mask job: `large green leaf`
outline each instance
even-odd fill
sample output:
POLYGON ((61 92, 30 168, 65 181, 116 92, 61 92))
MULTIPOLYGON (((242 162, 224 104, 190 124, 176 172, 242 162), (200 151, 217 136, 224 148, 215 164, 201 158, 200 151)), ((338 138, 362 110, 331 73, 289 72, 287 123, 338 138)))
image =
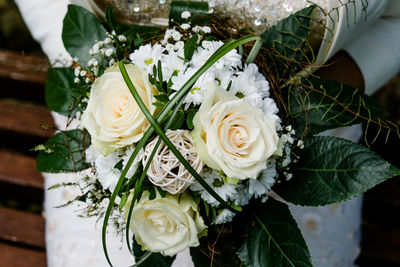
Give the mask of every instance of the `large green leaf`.
POLYGON ((288 59, 293 59, 297 61, 302 60, 305 55, 305 50, 309 48, 307 37, 310 31, 310 27, 312 19, 311 16, 315 8, 314 5, 303 9, 291 15, 287 19, 282 20, 262 34, 261 37, 264 42, 265 46, 273 50, 288 59))
POLYGON ((291 86, 288 93, 289 97, 288 114, 291 118, 291 122, 295 129, 298 136, 310 136, 324 131, 330 129, 348 126, 381 118, 386 115, 386 111, 373 99, 362 92, 352 87, 337 82, 320 79, 316 77, 312 77, 308 79, 303 79, 295 85, 291 86))
POLYGON ((386 180, 395 176, 400 175, 400 170, 393 166, 365 147, 344 139, 332 137, 324 137, 320 136, 305 140, 305 147, 300 154, 300 159, 296 165, 292 167, 293 177, 289 182, 284 182, 274 186, 274 190, 284 199, 295 204, 310 206, 316 206, 332 204, 349 200, 363 193, 378 184, 386 180))
POLYGON ((137 243, 135 239, 133 239, 132 247, 133 253, 134 253, 137 266, 140 267, 170 267, 174 260, 175 260, 175 256, 171 257, 165 256, 159 253, 151 253, 150 255, 143 251, 142 250, 141 246, 137 243), (137 264, 141 259, 143 257, 144 257, 140 264, 137 264))
POLYGON ((181 16, 182 12, 186 11, 190 11, 193 15, 193 13, 200 14, 207 14, 209 9, 208 2, 204 1, 197 1, 199 2, 193 1, 194 2, 188 1, 172 1, 170 6, 170 10, 169 17, 170 21, 176 22, 180 23, 185 21, 185 19, 182 19, 181 16))
POLYGON ((77 57, 80 64, 85 66, 90 58, 89 51, 96 42, 104 40, 106 37, 106 31, 95 15, 82 7, 74 5, 69 5, 68 10, 63 22, 62 40, 67 51, 73 58, 77 57))
POLYGON ((89 137, 88 133, 77 129, 58 133, 44 144, 45 149, 40 151, 37 160, 37 169, 41 172, 76 172, 88 168, 89 166, 84 160, 86 147, 89 143, 89 137))
POLYGON ((45 86, 45 98, 48 108, 66 116, 71 115, 72 117, 77 109, 72 110, 76 101, 76 99, 80 97, 80 86, 74 82, 75 75, 73 69, 69 68, 50 68, 47 74, 47 78, 45 86))
POLYGON ((254 267, 270 267, 291 266, 295 267, 308 266, 312 266, 312 260, 307 246, 295 221, 292 217, 287 205, 271 199, 265 203, 256 205, 254 209, 255 224, 246 226, 246 240, 238 252, 239 257, 246 265, 254 267))

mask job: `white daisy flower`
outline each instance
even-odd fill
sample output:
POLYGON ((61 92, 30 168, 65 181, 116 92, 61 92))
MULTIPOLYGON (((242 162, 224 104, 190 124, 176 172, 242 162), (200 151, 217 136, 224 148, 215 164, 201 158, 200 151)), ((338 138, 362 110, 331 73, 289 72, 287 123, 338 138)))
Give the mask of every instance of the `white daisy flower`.
POLYGON ((183 51, 176 52, 170 51, 171 52, 167 55, 163 55, 162 60, 162 69, 163 77, 164 81, 168 81, 174 72, 177 71, 179 75, 179 73, 183 73, 187 66, 187 63, 183 61, 180 57, 184 56, 183 55, 183 51))
MULTIPOLYGON (((216 170, 209 170, 211 171, 204 172, 203 175, 204 180, 208 183, 211 187, 224 201, 228 201, 228 200, 233 198, 237 193, 236 188, 235 190, 235 185, 223 183, 216 170)), ((201 198, 211 205, 214 206, 218 206, 219 202, 212 196, 198 183, 195 183, 190 186, 190 190, 200 192, 201 198)))
POLYGON ((106 156, 106 157, 102 156, 98 157, 95 161, 95 165, 97 170, 98 175, 98 179, 104 189, 109 189, 111 192, 114 191, 116 185, 121 174, 121 170, 114 168, 116 164, 120 161, 120 159, 117 152, 115 152, 106 156))
MULTIPOLYGON (((135 158, 130 168, 127 173, 126 177, 129 178, 133 176, 139 166, 140 163, 143 157, 144 151, 143 147, 139 152, 137 156, 135 158)), ((134 151, 135 147, 133 145, 126 148, 122 151, 123 169, 125 169, 130 157, 134 151)))
POLYGON ((156 63, 161 59, 162 55, 163 52, 165 48, 158 44, 151 46, 151 44, 146 44, 148 45, 141 46, 131 54, 130 55, 130 59, 134 64, 147 70, 147 72, 152 73, 152 69, 154 64, 158 64, 156 63))
POLYGON ((86 162, 88 162, 94 164, 94 163, 98 157, 104 157, 99 150, 98 150, 92 145, 90 145, 89 148, 86 149, 85 154, 86 158, 86 162))
POLYGON ((249 179, 249 194, 254 195, 255 198, 257 198, 264 195, 268 192, 269 192, 271 188, 275 182, 275 178, 277 175, 276 167, 275 164, 268 164, 267 168, 262 171, 260 177, 257 178, 259 179, 249 179))
POLYGON ((265 77, 260 73, 258 71, 258 66, 252 63, 245 66, 243 72, 239 72, 237 76, 233 79, 232 88, 233 93, 241 92, 244 96, 253 94, 254 93, 261 94, 263 99, 264 98, 269 96, 269 84, 265 77))
MULTIPOLYGON (((188 108, 189 104, 199 105, 202 103, 205 93, 207 89, 210 84, 215 83, 215 73, 211 69, 206 72, 198 79, 185 99, 184 102, 186 104, 185 108, 188 108)), ((176 76, 172 77, 173 85, 170 87, 174 90, 179 90, 193 75, 197 70, 192 68, 188 68, 185 72, 181 72, 176 76)))
MULTIPOLYGON (((200 47, 194 54, 191 62, 195 68, 199 68, 216 52, 224 43, 221 41, 211 41, 210 43, 206 43, 207 48, 200 47)), ((240 66, 241 66, 241 55, 234 49, 229 52, 222 58, 215 63, 214 67, 217 69, 221 69, 224 67, 234 68, 240 66)))
POLYGON ((227 222, 231 222, 233 218, 235 215, 235 213, 227 209, 223 209, 221 213, 218 214, 213 223, 214 224, 222 224, 227 222))

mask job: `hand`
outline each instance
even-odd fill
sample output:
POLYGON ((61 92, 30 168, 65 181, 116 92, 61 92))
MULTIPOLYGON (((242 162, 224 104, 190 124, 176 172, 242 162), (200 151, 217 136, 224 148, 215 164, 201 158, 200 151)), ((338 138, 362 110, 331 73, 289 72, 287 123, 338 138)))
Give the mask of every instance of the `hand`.
POLYGON ((364 91, 365 87, 364 80, 361 71, 355 62, 347 52, 341 50, 334 56, 322 67, 315 72, 316 75, 328 80, 334 80, 342 82, 345 84, 349 85, 364 91))

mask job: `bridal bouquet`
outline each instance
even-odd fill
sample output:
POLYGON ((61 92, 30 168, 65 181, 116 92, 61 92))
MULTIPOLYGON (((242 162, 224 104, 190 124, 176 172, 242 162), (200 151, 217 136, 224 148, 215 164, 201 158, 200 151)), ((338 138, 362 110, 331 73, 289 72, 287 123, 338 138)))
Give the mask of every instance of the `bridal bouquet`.
POLYGON ((312 5, 279 22, 260 35, 251 34, 251 29, 237 28, 226 19, 210 15, 204 2, 172 2, 168 28, 118 24, 112 9, 107 9, 104 22, 99 21, 92 13, 71 4, 64 20, 63 37, 64 45, 74 59, 71 68, 50 68, 46 85, 46 100, 49 108, 68 117, 68 124, 46 143, 37 147, 40 151, 37 161, 38 170, 45 172, 74 172, 79 178, 78 182, 53 186, 76 186, 82 193, 74 200, 82 203, 82 216, 97 216, 103 220, 103 246, 108 262, 112 265, 112 256, 107 253, 107 227, 112 225, 120 233, 125 232, 128 247, 139 266, 170 266, 176 254, 188 248, 196 266, 312 266, 311 256, 285 201, 308 206, 326 205, 351 199, 385 180, 400 174, 399 170, 363 146, 340 138, 315 135, 326 130, 363 122, 379 124, 384 133, 398 132, 396 126, 382 120, 386 112, 370 98, 358 90, 336 82, 324 80, 306 71, 314 59, 314 52, 309 41, 310 32, 314 24, 324 24, 312 15, 320 8, 312 5))

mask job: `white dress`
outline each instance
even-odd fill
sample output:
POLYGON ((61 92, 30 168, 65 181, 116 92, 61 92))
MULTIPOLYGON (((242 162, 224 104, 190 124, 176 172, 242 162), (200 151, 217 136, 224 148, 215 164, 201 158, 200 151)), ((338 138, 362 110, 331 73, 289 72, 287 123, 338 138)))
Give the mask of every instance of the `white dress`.
MULTIPOLYGON (((318 62, 324 62, 341 49, 346 50, 357 63, 363 74, 367 93, 371 94, 384 84, 400 70, 400 11, 400 0, 369 0, 367 12, 368 18, 366 23, 361 12, 355 12, 357 24, 347 26, 341 8, 332 36, 326 36, 330 42, 324 43, 317 58, 318 62)), ((325 207, 301 207, 289 205, 293 215, 297 221, 308 244, 316 266, 353 266, 359 250, 362 197, 344 203, 325 207)), ((96 224, 95 219, 80 218, 76 216, 77 205, 57 209, 53 207, 73 198, 75 192, 70 189, 45 191, 46 233, 46 240, 48 263, 48 267, 108 266, 103 255, 101 244, 101 221, 96 224)), ((62 44, 61 38, 62 20, 67 10, 67 0, 38 0, 34 1, 16 0, 24 19, 34 38, 40 42, 44 51, 52 62, 62 65, 68 64, 70 59, 62 44)), ((133 264, 133 260, 126 248, 118 237, 110 233, 108 240, 109 253, 115 266, 129 266, 133 264)), ((353 126, 349 128, 332 131, 325 134, 333 134, 357 141, 361 132, 360 126, 353 126)), ((44 174, 46 187, 64 180, 74 179, 77 175, 55 174, 44 174)), ((193 266, 187 250, 174 261, 174 266, 193 266)), ((64 124, 62 117, 55 115, 55 120, 61 128, 64 124)), ((329 9, 338 4, 338 0, 328 0, 329 9)), ((361 10, 361 0, 356 0, 357 9, 361 10)), ((350 10, 349 14, 355 14, 350 10)), ((84 5, 83 1, 79 2, 84 5)))

